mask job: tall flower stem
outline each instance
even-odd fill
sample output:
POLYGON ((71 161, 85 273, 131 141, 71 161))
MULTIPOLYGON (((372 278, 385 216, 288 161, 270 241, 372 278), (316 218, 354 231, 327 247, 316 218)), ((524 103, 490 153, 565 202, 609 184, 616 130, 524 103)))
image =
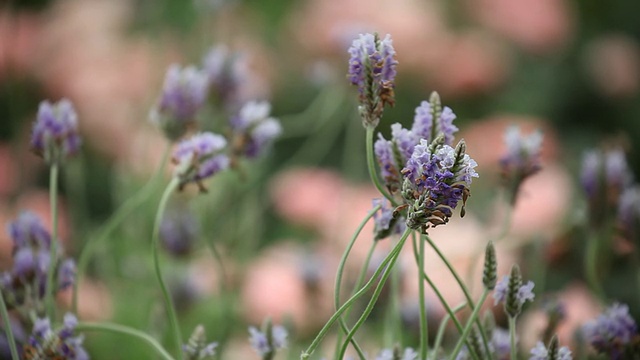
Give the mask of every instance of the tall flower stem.
POLYGON ((55 282, 56 280, 54 276, 57 263, 58 224, 58 213, 57 208, 58 186, 58 182, 59 168, 57 163, 52 163, 50 170, 50 204, 51 208, 52 230, 50 246, 49 263, 49 269, 47 274, 47 278, 45 294, 45 305, 46 311, 52 321, 55 319, 55 307, 54 296, 57 287, 55 282))
POLYGON ((600 246, 600 239, 597 230, 592 230, 588 236, 585 260, 584 264, 586 277, 588 282, 598 297, 602 300, 606 299, 604 291, 598 277, 598 254, 600 246))
MULTIPOLYGON (((481 307, 489 293, 489 290, 485 288, 478 303, 467 322, 462 334, 453 351, 449 359, 452 360, 456 359, 457 356, 470 333, 474 323, 478 318, 479 311, 481 307)), ((517 359, 514 355, 511 359, 517 359)))
POLYGON ((77 330, 82 332, 87 331, 97 331, 108 332, 128 336, 139 340, 146 343, 164 360, 175 360, 162 346, 158 341, 146 333, 123 325, 104 322, 97 323, 87 322, 81 322, 76 327, 77 330))
POLYGON ((12 360, 20 360, 18 353, 14 336, 9 316, 3 294, 0 289, 0 310, 3 320, 5 331, 10 349, 11 355, 12 360))
MULTIPOLYGON (((381 277, 367 306, 361 316, 347 335, 340 352, 338 359, 343 359, 349 342, 354 335, 367 318, 372 311, 389 276, 400 254, 402 248, 407 238, 408 238, 412 231, 411 229, 407 228, 400 239, 397 244, 392 250, 385 260, 389 259, 388 264, 382 263, 379 267, 377 273, 382 269, 384 269, 381 277)), ((373 274, 372 280, 377 279, 377 274, 373 274)))
POLYGON ((182 338, 172 298, 162 277, 159 256, 159 231, 168 200, 171 194, 176 190, 179 185, 179 179, 176 177, 169 183, 162 196, 155 219, 152 240, 152 250, 155 274, 160 285, 164 299, 166 309, 175 343, 176 349, 178 352, 178 359, 183 360, 183 354, 181 350, 182 344, 182 338))
MULTIPOLYGON (((429 244, 435 251, 440 258, 444 263, 454 277, 456 281, 459 285, 464 295, 471 310, 475 311, 476 307, 475 303, 471 297, 468 289, 458 274, 453 267, 433 241, 429 236, 425 235, 425 239, 429 244)), ((475 319, 477 324, 483 341, 483 344, 487 353, 490 353, 488 339, 485 332, 484 328, 481 323, 479 319, 475 319)))
POLYGON ((387 265, 393 267, 404 242, 409 233, 408 229, 403 235, 402 239, 398 243, 381 263, 367 283, 342 305, 331 317, 323 327, 308 348, 301 355, 301 360, 308 359, 315 350, 326 335, 332 326, 348 308, 349 308, 374 285, 380 274, 387 269, 387 265))
POLYGON ((437 359, 437 352, 441 345, 448 322, 451 319, 455 319, 458 326, 461 334, 463 330, 456 318, 454 315, 468 305, 464 302, 457 306, 449 313, 445 314, 439 326, 433 348, 434 360, 437 359))
POLYGON ((511 355, 511 359, 517 359, 517 355, 518 351, 517 352, 516 335, 516 317, 509 316, 508 324, 509 324, 510 343, 511 355))
POLYGON ((372 181, 380 193, 391 202, 393 206, 398 206, 395 200, 384 187, 381 183, 376 171, 374 153, 373 137, 375 128, 368 126, 370 127, 366 127, 366 152, 368 169, 370 177, 372 181))
POLYGON ((390 297, 389 306, 386 315, 386 320, 387 326, 385 326, 385 346, 389 346, 391 347, 396 343, 402 343, 402 337, 401 313, 400 304, 400 291, 401 279, 400 277, 402 269, 399 267, 395 267, 391 272, 389 283, 390 285, 390 297))
MULTIPOLYGON (((425 293, 425 286, 423 277, 419 275, 418 277, 419 283, 419 307, 420 317, 419 321, 420 327, 420 360, 426 360, 428 352, 428 330, 425 293)), ((425 252, 425 240, 420 239, 418 255, 418 262, 419 274, 424 274, 425 252)))
POLYGON ((165 168, 168 160, 172 144, 168 143, 163 155, 160 166, 150 180, 135 194, 127 199, 111 216, 98 231, 97 236, 89 238, 79 255, 76 277, 73 287, 72 311, 77 314, 78 304, 78 288, 81 277, 85 272, 90 258, 96 245, 102 243, 130 214, 147 200, 154 192, 160 183, 165 168))
MULTIPOLYGON (((350 240, 344 253, 343 254, 339 264, 336 276, 334 294, 334 306, 337 311, 340 306, 340 293, 342 280, 344 269, 348 256, 354 245, 360 233, 366 224, 381 207, 381 205, 377 205, 367 213, 366 217, 361 222, 350 240)), ((353 338, 351 342, 361 360, 365 360, 366 358, 360 347, 353 338)), ((343 332, 347 334, 349 330, 344 319, 339 317, 338 321, 343 332)))

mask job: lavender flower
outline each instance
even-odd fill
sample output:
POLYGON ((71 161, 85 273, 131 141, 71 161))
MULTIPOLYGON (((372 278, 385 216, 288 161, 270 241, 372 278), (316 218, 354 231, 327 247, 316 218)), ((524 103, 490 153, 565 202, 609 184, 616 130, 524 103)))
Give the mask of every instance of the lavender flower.
POLYGON ((150 114, 150 120, 163 129, 167 137, 171 140, 176 140, 183 136, 187 130, 195 121, 196 114, 202 108, 207 97, 209 84, 207 74, 203 71, 199 70, 192 66, 181 68, 178 64, 174 64, 169 67, 166 75, 161 96, 150 114))
POLYGON ((277 325, 273 326, 268 320, 263 327, 265 331, 261 331, 254 327, 249 327, 250 339, 250 344, 258 354, 264 358, 270 354, 274 354, 278 349, 286 348, 287 342, 288 332, 283 326, 277 325))
POLYGON ((528 360, 572 360, 572 354, 570 350, 565 345, 558 350, 557 357, 551 359, 549 351, 541 341, 538 341, 535 346, 530 352, 531 356, 528 360))
POLYGON ((540 170, 540 154, 543 137, 541 132, 537 131, 527 136, 521 134, 519 127, 515 126, 510 126, 505 133, 505 141, 507 148, 507 152, 503 156, 500 161, 502 172, 503 181, 509 188, 511 192, 511 202, 515 203, 516 197, 521 183, 528 177, 540 170))
MULTIPOLYGON (((498 360, 510 360, 510 337, 508 331, 500 328, 494 328, 491 334, 491 338, 489 342, 489 349, 492 355, 493 356, 486 357, 480 356, 480 358, 488 358, 498 360)), ((467 347, 465 345, 458 354, 455 360, 468 360, 472 358, 467 347)), ((474 336, 479 336, 479 334, 475 334, 474 336)), ((482 339, 477 339, 480 341, 482 339)))
POLYGON ((621 194, 618 205, 617 220, 619 228, 624 237, 630 240, 636 238, 640 219, 640 186, 634 186, 628 188, 621 194))
MULTIPOLYGON (((507 295, 510 278, 510 275, 505 275, 498 283, 495 288, 493 295, 494 301, 494 306, 501 302, 505 302, 507 295)), ((521 306, 528 301, 534 301, 535 295, 532 291, 535 285, 532 281, 529 281, 525 284, 520 286, 517 292, 517 300, 521 306)))
POLYGON ((400 215, 394 216, 394 209, 391 207, 389 202, 381 198, 373 199, 373 206, 381 206, 380 210, 374 213, 374 226, 375 240, 383 239, 393 234, 400 234, 404 231, 406 227, 404 218, 400 215))
POLYGON ((36 121, 34 125, 31 137, 31 149, 38 155, 42 157, 49 164, 59 164, 79 151, 81 143, 80 137, 78 133, 78 126, 77 115, 71 102, 67 99, 63 99, 58 102, 53 104, 48 101, 44 101, 40 103, 36 121))
POLYGON ((277 137, 281 134, 282 130, 281 126, 278 120, 270 116, 271 106, 267 101, 259 102, 252 101, 245 104, 240 111, 239 114, 231 119, 231 126, 234 136, 234 147, 233 152, 238 155, 243 155, 252 158, 259 156, 273 141, 277 137))
POLYGON ((199 232, 199 226, 193 214, 187 209, 175 209, 172 211, 168 211, 165 215, 160 225, 159 234, 161 242, 165 249, 171 254, 178 257, 188 255, 191 251, 194 245, 199 232))
POLYGON ((394 94, 393 90, 396 73, 396 66, 395 53, 390 35, 386 35, 384 39, 380 40, 377 34, 360 34, 358 39, 354 40, 349 50, 350 55, 348 77, 349 81, 358 88, 360 96, 360 113, 365 127, 376 127, 382 114, 383 108, 386 104, 394 105, 394 94))
POLYGON ((174 174, 180 181, 180 189, 190 182, 195 182, 199 187, 205 193, 206 189, 202 183, 203 180, 214 175, 220 171, 225 170, 229 165, 229 158, 223 153, 227 143, 224 137, 208 132, 203 132, 179 143, 173 154, 173 161, 176 165, 174 174))
POLYGON ((203 360, 211 358, 215 355, 215 352, 218 345, 216 342, 207 343, 205 331, 204 327, 202 325, 198 325, 194 330, 187 343, 183 345, 183 351, 185 354, 187 360, 203 360))
POLYGON ((404 352, 401 353, 401 351, 398 347, 394 349, 383 349, 378 355, 375 360, 396 360, 394 359, 403 360, 414 360, 418 359, 418 353, 411 348, 405 348, 404 352))
POLYGON ((84 339, 82 335, 74 336, 77 320, 74 315, 67 313, 64 318, 64 322, 62 328, 56 330, 52 329, 48 318, 36 319, 33 330, 28 342, 25 346, 25 354, 27 351, 31 355, 33 359, 47 359, 58 358, 72 360, 89 360, 89 357, 82 345, 84 339))
POLYGON ((253 75, 249 73, 246 57, 242 54, 231 52, 227 46, 223 45, 219 45, 210 49, 203 59, 203 68, 207 75, 210 88, 210 93, 221 103, 229 110, 235 110, 242 103, 242 93, 243 87, 253 75))
POLYGON ((420 105, 415 110, 414 122, 411 131, 421 138, 426 139, 430 143, 435 140, 439 134, 443 134, 445 145, 452 145, 454 138, 454 133, 459 129, 452 123, 456 116, 449 107, 442 107, 439 95, 434 91, 430 97, 430 101, 422 101, 420 105))
POLYGON ((504 277, 496 286, 493 296, 495 301, 493 305, 497 305, 499 302, 503 302, 505 311, 508 316, 515 319, 522 311, 523 306, 526 301, 533 301, 535 296, 532 290, 534 286, 533 282, 529 281, 524 285, 518 264, 514 264, 511 269, 510 275, 504 277))
POLYGON ((638 330, 636 323, 633 318, 629 315, 629 310, 627 305, 615 303, 604 311, 604 313, 600 315, 596 319, 591 321, 584 325, 582 330, 586 340, 597 352, 609 355, 611 359, 623 359, 624 347, 629 344, 633 338, 637 336, 638 330))
POLYGON ((458 203, 463 202, 461 214, 464 217, 464 204, 470 193, 470 187, 473 177, 479 177, 475 170, 477 163, 465 153, 466 147, 463 141, 459 142, 455 149, 448 145, 443 145, 441 141, 428 142, 424 138, 415 146, 414 151, 402 172, 405 177, 402 194, 409 207, 407 218, 407 226, 425 231, 428 227, 447 223, 458 203))

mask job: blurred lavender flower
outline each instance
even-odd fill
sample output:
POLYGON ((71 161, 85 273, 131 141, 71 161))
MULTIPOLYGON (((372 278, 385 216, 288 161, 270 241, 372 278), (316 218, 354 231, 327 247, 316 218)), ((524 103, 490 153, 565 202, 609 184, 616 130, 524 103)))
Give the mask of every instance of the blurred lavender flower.
POLYGON ((163 129, 166 135, 170 140, 175 141, 184 135, 189 127, 195 123, 195 118, 198 111, 202 108, 207 97, 209 83, 207 74, 203 71, 191 66, 183 68, 176 64, 172 64, 169 68, 166 74, 161 95, 156 105, 151 111, 150 116, 150 120, 163 129))
POLYGON ((385 104, 394 105, 394 91, 397 61, 395 59, 395 51, 392 44, 391 36, 387 34, 381 41, 377 34, 360 34, 358 38, 354 40, 349 50, 350 57, 349 64, 348 78, 351 83, 358 87, 360 103, 359 111, 365 127, 376 127, 379 122, 385 104))
MULTIPOLYGON (((506 300, 509 286, 510 276, 506 274, 498 283, 495 288, 493 295, 494 299, 494 306, 501 302, 505 302, 506 300)), ((517 291, 517 299, 521 306, 527 301, 534 301, 535 295, 532 291, 535 285, 532 281, 528 281, 525 285, 521 285, 517 291)))
POLYGON ((418 359, 418 353, 411 348, 405 348, 404 352, 401 353, 401 351, 398 347, 394 349, 383 349, 378 355, 375 360, 414 360, 418 359))
MULTIPOLYGON (((491 334, 491 338, 489 342, 489 349, 493 356, 486 357, 480 356, 480 358, 486 358, 498 360, 510 360, 510 337, 508 331, 500 328, 494 328, 491 334)), ((465 345, 457 356, 455 360, 468 360, 472 359, 472 358, 467 347, 465 345)), ((480 336, 477 333, 476 336, 480 336)), ((482 339, 477 339, 480 341, 482 339)))
POLYGON ((411 131, 421 138, 426 139, 430 143, 435 140, 439 134, 443 134, 445 145, 453 145, 454 133, 459 130, 453 123, 456 117, 452 110, 448 107, 442 108, 440 97, 437 92, 432 92, 429 101, 422 101, 420 105, 415 110, 414 122, 411 131))
POLYGON ((234 135, 233 148, 234 154, 254 158, 262 154, 265 150, 282 131, 281 125, 277 119, 270 117, 271 107, 270 103, 265 101, 261 102, 250 101, 244 105, 237 116, 232 117, 231 122, 231 126, 234 135))
POLYGON ((207 343, 205 331, 204 327, 202 325, 198 325, 194 330, 187 343, 183 345, 183 351, 185 354, 187 360, 203 360, 211 358, 215 355, 218 344, 215 342, 207 343))
POLYGON ((617 220, 617 225, 620 232, 623 237, 624 238, 631 241, 638 239, 638 231, 640 224, 640 187, 636 185, 626 189, 621 195, 618 205, 617 220))
POLYGON ((242 96, 242 88, 248 81, 251 77, 245 55, 235 52, 231 52, 227 46, 223 45, 218 45, 210 49, 203 59, 203 69, 207 73, 210 90, 211 95, 229 111, 235 111, 243 101, 242 96))
POLYGON ((545 345, 539 340, 534 347, 530 352, 531 356, 528 360, 572 360, 572 354, 570 350, 565 345, 558 350, 557 357, 552 358, 549 353, 549 351, 545 345))
POLYGON ((227 169, 229 165, 229 158, 224 152, 227 143, 224 137, 209 132, 205 132, 193 136, 180 142, 173 154, 173 161, 176 165, 174 174, 180 181, 180 189, 190 182, 195 182, 199 187, 200 191, 206 192, 206 189, 202 183, 203 180, 214 175, 220 171, 227 169))
POLYGON ((505 133, 505 140, 507 151, 500 161, 502 173, 503 181, 510 191, 511 203, 515 203, 517 194, 521 184, 525 179, 540 170, 540 155, 543 138, 542 132, 537 131, 527 136, 522 135, 518 126, 510 126, 505 133))
POLYGON ((374 226, 375 240, 380 240, 394 234, 399 234, 403 233, 406 227, 405 220, 401 215, 394 216, 394 210, 386 199, 381 198, 377 198, 372 201, 374 207, 379 205, 381 206, 380 210, 374 213, 374 226))
POLYGON ((178 257, 190 254, 197 239, 199 231, 199 226, 194 214, 185 208, 180 208, 167 211, 160 225, 159 234, 161 242, 164 248, 171 254, 178 257))
POLYGON ((73 336, 77 325, 77 320, 73 314, 68 313, 64 316, 63 327, 57 330, 52 330, 49 318, 36 319, 32 333, 26 346, 25 344, 25 352, 31 355, 30 359, 53 359, 86 360, 90 359, 82 344, 84 339, 83 335, 73 336))
POLYGON ((477 163, 465 153, 466 149, 464 141, 459 142, 455 149, 448 145, 442 145, 443 136, 438 138, 441 139, 430 143, 425 139, 421 139, 419 144, 415 146, 413 153, 402 172, 405 178, 403 185, 402 195, 408 204, 407 226, 411 228, 426 231, 429 226, 435 226, 447 223, 458 203, 462 200, 461 216, 464 216, 464 205, 470 193, 470 187, 473 177, 479 177, 475 170, 477 163))
POLYGON ((582 330, 586 340, 596 351, 602 354, 606 354, 612 359, 623 359, 624 349, 638 333, 638 329, 636 323, 629 313, 628 305, 615 303, 606 309, 603 314, 599 315, 596 319, 589 322, 583 326, 582 330))
POLYGON ((63 99, 58 102, 53 104, 48 101, 44 101, 40 103, 36 121, 33 128, 30 145, 33 151, 40 156, 49 164, 59 164, 79 151, 81 143, 80 137, 78 133, 78 126, 77 115, 71 102, 67 99, 63 99))
POLYGON ((269 358, 278 350, 287 347, 287 342, 288 332, 282 325, 272 325, 268 319, 263 326, 263 332, 254 327, 249 327, 250 339, 250 344, 258 354, 264 358, 269 358))
POLYGON ((52 265, 50 255, 51 237, 39 218, 35 214, 28 212, 22 212, 14 222, 8 225, 7 232, 12 237, 14 245, 13 250, 13 265, 11 269, 1 275, 0 282, 7 304, 11 308, 32 303, 37 303, 44 295, 48 273, 53 267, 58 282, 57 291, 62 290, 72 285, 75 279, 75 265, 72 259, 64 259, 60 251, 52 265))

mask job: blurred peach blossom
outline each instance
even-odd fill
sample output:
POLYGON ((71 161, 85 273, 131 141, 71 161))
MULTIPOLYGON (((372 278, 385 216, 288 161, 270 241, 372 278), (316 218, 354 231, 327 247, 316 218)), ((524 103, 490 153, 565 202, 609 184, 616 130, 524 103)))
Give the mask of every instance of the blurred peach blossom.
MULTIPOLYGON (((92 280, 82 279, 78 287, 78 317, 83 320, 94 321, 107 320, 112 317, 113 307, 109 291, 104 284, 92 280)), ((72 303, 73 290, 70 288, 57 295, 57 300, 62 303, 65 307, 70 308, 72 303)))
MULTIPOLYGON (((52 227, 51 211, 51 207, 49 199, 50 195, 48 191, 38 190, 29 190, 20 195, 16 202, 15 210, 15 214, 11 221, 22 211, 30 211, 36 214, 42 221, 45 228, 51 231, 52 227)), ((70 236, 72 235, 70 219, 64 199, 58 197, 58 236, 63 245, 70 244, 70 236)), ((65 250, 69 253, 69 248, 65 250)))
POLYGON ((635 40, 628 36, 621 34, 608 34, 592 41, 587 48, 586 57, 586 68, 592 80, 602 94, 609 97, 628 97, 636 94, 640 85, 640 46, 635 40))
POLYGON ((39 15, 25 11, 16 12, 5 9, 0 9, 0 80, 8 75, 15 76, 19 74, 24 75, 28 70, 32 64, 37 44, 37 40, 40 35, 41 29, 40 27, 41 19, 39 15))
POLYGON ((7 144, 0 143, 0 197, 6 196, 12 193, 16 186, 19 180, 17 175, 18 173, 18 167, 14 157, 11 147, 7 144))

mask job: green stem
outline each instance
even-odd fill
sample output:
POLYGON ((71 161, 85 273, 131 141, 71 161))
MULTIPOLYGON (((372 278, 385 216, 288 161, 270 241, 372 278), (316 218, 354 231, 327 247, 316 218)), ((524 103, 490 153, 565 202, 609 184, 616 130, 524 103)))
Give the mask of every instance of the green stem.
POLYGON ((398 267, 391 270, 390 279, 390 298, 389 307, 386 315, 387 319, 387 324, 385 327, 385 344, 391 348, 396 343, 402 343, 402 328, 401 321, 400 298, 400 283, 401 285, 400 273, 402 269, 398 267))
POLYGON ((516 317, 512 317, 510 316, 508 321, 509 325, 510 343, 511 355, 511 359, 517 359, 517 355, 518 351, 517 352, 516 335, 516 317))
POLYGON ((6 334, 10 349, 12 360, 20 360, 18 353, 14 336, 9 316, 4 299, 3 295, 0 289, 0 310, 3 320, 6 334))
MULTIPOLYGON (((449 359, 452 360, 456 359, 457 356, 466 340, 469 335, 474 323, 478 318, 479 311, 481 307, 489 293, 489 290, 485 288, 481 296, 480 300, 469 318, 461 336, 454 349, 449 359)), ((512 357, 512 359, 516 360, 516 357, 512 357)))
POLYGON ((394 207, 398 205, 393 198, 380 182, 376 170, 374 154, 374 147, 373 143, 374 127, 366 127, 366 152, 368 169, 370 177, 372 181, 380 193, 391 202, 394 207))
POLYGON ((127 336, 135 338, 150 345, 164 360, 175 360, 162 346, 159 342, 149 335, 141 331, 125 326, 117 324, 102 322, 103 323, 81 322, 75 327, 79 332, 90 331, 97 331, 108 332, 127 336))
POLYGON ((605 299, 605 294, 601 284, 598 278, 598 260, 599 242, 599 238, 597 234, 596 236, 597 231, 593 230, 587 240, 587 246, 584 267, 585 265, 585 273, 589 284, 600 299, 603 300, 605 299))
MULTIPOLYGON (((456 271, 440 250, 429 236, 425 235, 425 239, 436 252, 437 254, 444 263, 454 277, 456 281, 461 289, 467 301, 468 305, 472 311, 475 311, 476 306, 473 300, 470 295, 468 289, 456 271)), ((484 347, 487 354, 490 354, 489 342, 484 329, 479 319, 475 319, 480 332, 483 342, 484 347)))
MULTIPOLYGON (((325 324, 306 351, 301 354, 301 360, 308 359, 315 350, 326 335, 331 327, 340 317, 344 311, 352 306, 355 301, 356 301, 370 289, 378 278, 380 274, 391 261, 395 262, 397 255, 400 251, 404 242, 402 241, 398 243, 381 263, 367 283, 341 306, 331 317, 325 324)), ((405 239, 408 231, 403 236, 405 239)))
MULTIPOLYGON (((418 276, 419 284, 419 302, 420 322, 420 360, 426 360, 428 352, 428 329, 426 309, 425 302, 426 302, 424 280, 422 276, 418 276)), ((418 255, 418 266, 420 275, 424 273, 425 251, 425 241, 421 239, 420 240, 418 255)))
POLYGON ((54 296, 57 287, 55 283, 55 279, 54 275, 57 263, 58 221, 57 201, 58 193, 58 177, 59 169, 57 163, 52 163, 50 171, 50 200, 52 224, 52 231, 50 245, 49 269, 47 275, 47 279, 45 295, 45 307, 51 321, 55 321, 55 307, 54 296))
MULTIPOLYGON (((334 294, 334 306, 336 311, 340 306, 340 296, 341 284, 345 265, 348 257, 360 233, 366 224, 381 207, 381 205, 377 205, 367 213, 366 217, 361 222, 352 237, 344 253, 343 254, 339 264, 336 276, 334 294)), ((361 360, 365 360, 366 358, 360 347, 353 338, 351 342, 361 360)), ((341 316, 338 320, 340 327, 345 334, 349 332, 346 322, 341 316)))
MULTIPOLYGON (((338 359, 343 359, 349 342, 354 335, 367 318, 372 311, 387 280, 400 254, 402 248, 407 238, 408 238, 412 231, 411 229, 407 228, 400 239, 387 258, 389 260, 388 264, 381 264, 377 272, 382 269, 384 269, 382 275, 366 308, 361 316, 347 335, 340 352, 338 359)), ((374 274, 373 280, 378 276, 374 274)))
POLYGON ((76 277, 73 287, 72 311, 77 314, 78 306, 78 288, 81 278, 84 274, 90 258, 96 245, 102 243, 129 215, 149 198, 154 192, 159 184, 168 160, 172 144, 168 143, 163 155, 160 167, 156 171, 150 180, 135 194, 127 199, 112 215, 99 230, 97 236, 89 238, 79 255, 76 277))
POLYGON ((167 312, 168 317, 170 321, 171 329, 174 338, 176 349, 178 352, 178 359, 183 359, 182 349, 182 338, 175 309, 172 298, 162 277, 162 273, 160 268, 159 251, 159 230, 170 195, 176 190, 179 185, 179 178, 174 178, 169 184, 163 194, 159 205, 154 224, 152 240, 152 250, 155 274, 160 285, 162 292, 167 312))
POLYGON ((454 315, 468 305, 464 302, 457 306, 449 313, 445 314, 439 326, 433 348, 434 360, 437 359, 437 352, 441 345, 443 339, 447 324, 450 319, 454 319, 461 334, 462 334, 463 330, 460 324, 454 315))

